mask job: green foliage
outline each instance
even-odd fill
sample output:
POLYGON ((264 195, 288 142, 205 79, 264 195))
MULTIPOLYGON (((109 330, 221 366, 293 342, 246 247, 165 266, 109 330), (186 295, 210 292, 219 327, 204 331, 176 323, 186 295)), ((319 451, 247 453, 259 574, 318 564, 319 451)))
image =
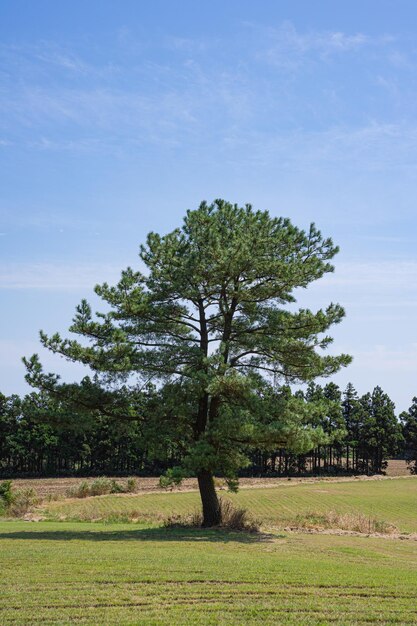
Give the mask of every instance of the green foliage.
POLYGON ((183 469, 179 467, 175 467, 173 468, 169 468, 165 473, 165 474, 160 477, 159 483, 161 487, 165 489, 172 488, 179 485, 186 476, 186 475, 183 469))
MULTIPOLYGON (((171 383, 151 392, 149 388, 141 402, 141 420, 124 421, 96 412, 83 423, 83 409, 70 420, 61 422, 63 406, 42 394, 33 393, 21 399, 16 396, 4 397, 0 406, 0 471, 3 475, 72 473, 114 475, 137 472, 157 475, 181 463, 181 477, 193 472, 192 457, 186 458, 183 451, 193 449, 193 433, 190 425, 193 397, 185 394, 182 385, 171 383)), ((360 400, 352 384, 348 385, 341 401, 340 389, 332 383, 323 387, 311 382, 305 392, 298 391, 293 394, 286 385, 276 389, 270 386, 259 387, 257 393, 247 394, 245 406, 217 425, 216 436, 220 441, 236 438, 240 428, 239 450, 235 450, 235 463, 249 473, 269 473, 342 472, 344 468, 357 473, 381 472, 387 460, 403 448, 401 439, 389 437, 382 449, 382 467, 378 466, 377 449, 369 439, 369 414, 371 402, 360 400), (279 458, 279 466, 274 463, 279 458)), ((416 448, 413 437, 415 419, 412 408, 401 416, 404 424, 405 455, 413 472, 413 452, 416 448)), ((227 466, 225 471, 216 470, 231 487, 236 488, 235 476, 226 474, 227 466)), ((399 433, 398 420, 391 415, 390 428, 399 433)), ((220 469, 221 454, 227 454, 227 450, 219 446, 217 462, 220 469)), ((201 447, 197 447, 197 459, 202 456, 201 447)), ((85 495, 90 491, 86 484, 85 495)))
POLYGON ((400 417, 402 419, 403 427, 403 435, 405 442, 405 456, 410 469, 411 473, 417 474, 417 397, 414 397, 411 406, 407 412, 403 412, 400 417))
POLYGON ((3 505, 3 508, 9 507, 11 504, 13 499, 12 488, 12 482, 10 481, 3 481, 0 485, 0 505, 3 505))
POLYGON ((395 415, 395 405, 378 385, 371 394, 365 394, 360 400, 362 411, 361 442, 370 464, 370 471, 373 473, 380 473, 386 466, 386 459, 394 455, 400 450, 403 443, 403 438, 400 425, 395 415))
POLYGON ((239 482, 237 478, 230 477, 232 478, 226 478, 225 482, 227 486, 229 492, 233 493, 237 493, 238 492, 239 482))
POLYGON ((364 419, 364 414, 363 405, 360 403, 358 395, 353 385, 350 382, 345 389, 342 405, 342 410, 345 424, 347 431, 347 440, 348 444, 354 447, 359 445, 360 441, 362 444, 365 438, 360 434, 364 419))
MULTIPOLYGON (((138 420, 121 420, 95 410, 86 411, 85 407, 78 408, 45 391, 20 398, 16 396, 0 399, 0 474, 9 475, 26 474, 35 475, 79 472, 93 474, 117 474, 147 470, 140 423, 138 420)), ((135 409, 138 394, 129 393, 130 408, 135 409)), ((142 402, 146 404, 145 393, 142 402)))
POLYGON ((89 490, 91 496, 98 496, 108 494, 113 492, 120 493, 119 488, 113 491, 116 484, 116 481, 108 479, 103 477, 104 478, 98 478, 93 481, 90 485, 89 490))

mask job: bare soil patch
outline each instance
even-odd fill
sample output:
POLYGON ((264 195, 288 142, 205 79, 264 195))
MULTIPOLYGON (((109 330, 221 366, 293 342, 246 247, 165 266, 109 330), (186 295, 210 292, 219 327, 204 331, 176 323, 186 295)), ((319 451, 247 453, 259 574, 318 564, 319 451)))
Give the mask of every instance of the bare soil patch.
POLYGON ((410 476, 410 472, 407 466, 406 461, 402 460, 389 460, 386 472, 386 476, 410 476))

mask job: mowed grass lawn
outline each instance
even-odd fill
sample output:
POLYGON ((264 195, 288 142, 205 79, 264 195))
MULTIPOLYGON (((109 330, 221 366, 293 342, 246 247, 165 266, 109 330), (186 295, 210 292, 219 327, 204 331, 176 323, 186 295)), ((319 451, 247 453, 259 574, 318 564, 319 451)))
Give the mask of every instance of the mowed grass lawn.
POLYGON ((0 527, 0 624, 7 624, 219 624, 415 624, 417 619, 417 552, 415 541, 325 535, 287 534, 261 537, 213 531, 148 528, 135 524, 112 524, 76 522, 1 522, 0 527))
MULTIPOLYGON (((293 522, 298 515, 314 512, 336 511, 340 513, 352 512, 359 513, 393 524, 403 533, 417 532, 417 477, 376 480, 354 480, 347 482, 322 481, 314 483, 285 483, 281 486, 270 488, 251 488, 241 489, 237 494, 221 493, 237 505, 245 507, 266 526, 282 527, 293 522)), ((198 509, 200 505, 198 492, 167 493, 138 495, 110 495, 91 498, 52 502, 42 507, 44 513, 48 518, 88 520, 123 518, 156 521, 162 517, 188 514, 198 509)))

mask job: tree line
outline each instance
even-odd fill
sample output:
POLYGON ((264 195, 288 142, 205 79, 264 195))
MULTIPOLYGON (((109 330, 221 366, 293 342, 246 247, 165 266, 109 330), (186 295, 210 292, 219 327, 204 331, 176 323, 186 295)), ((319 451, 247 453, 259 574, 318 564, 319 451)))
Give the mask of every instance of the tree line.
MULTIPOLYGON (((149 389, 142 393, 141 420, 118 420, 90 410, 88 419, 78 411, 68 414, 68 410, 42 393, 32 393, 24 397, 0 395, 0 475, 4 477, 24 475, 39 476, 121 474, 160 475, 178 465, 178 452, 169 438, 161 439, 157 455, 150 447, 148 437, 141 424, 147 423, 145 411, 155 411, 155 406, 162 401, 161 391, 149 389)), ((279 391, 320 407, 314 425, 326 433, 321 444, 302 454, 284 448, 252 450, 249 454, 250 464, 241 471, 241 475, 284 476, 345 473, 372 474, 384 472, 389 457, 400 456, 408 460, 411 473, 417 473, 417 397, 408 411, 396 416, 394 403, 379 386, 360 397, 350 382, 343 392, 334 382, 322 386, 311 382, 305 391, 292 392, 287 386, 279 391)))

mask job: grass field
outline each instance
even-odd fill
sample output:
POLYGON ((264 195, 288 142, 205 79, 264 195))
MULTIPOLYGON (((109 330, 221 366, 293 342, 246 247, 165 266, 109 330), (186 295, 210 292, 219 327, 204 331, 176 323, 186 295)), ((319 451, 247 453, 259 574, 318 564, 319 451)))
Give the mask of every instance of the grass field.
POLYGON ((417 532, 417 478, 387 480, 287 484, 272 488, 247 488, 231 498, 263 519, 265 533, 253 535, 214 530, 162 528, 159 520, 164 514, 185 513, 198 505, 198 495, 193 492, 134 495, 103 496, 78 500, 64 500, 41 505, 48 516, 87 517, 101 516, 107 519, 136 512, 143 521, 137 523, 72 521, 0 521, 0 624, 160 624, 312 624, 417 624, 417 540, 351 535, 294 533, 277 529, 304 511, 334 509, 353 510, 395 523, 402 532, 417 532))
MULTIPOLYGON (((243 488, 236 494, 223 493, 235 503, 244 507, 255 514, 264 525, 280 528, 293 524, 297 516, 312 512, 321 512, 333 510, 343 513, 348 512, 358 512, 392 523, 402 532, 417 532, 417 477, 362 481, 334 482, 328 480, 312 483, 296 483, 286 482, 272 488, 243 488)), ((42 513, 51 519, 88 520, 100 520, 131 519, 156 522, 165 516, 174 515, 184 515, 193 511, 199 507, 199 496, 197 492, 183 493, 152 493, 140 495, 110 495, 91 498, 52 502, 42 507, 42 513)))
POLYGON ((417 555, 415 542, 341 536, 288 534, 260 539, 217 531, 155 529, 119 524, 111 525, 80 523, 38 523, 11 522, 0 524, 1 584, 0 624, 227 624, 368 624, 415 624, 417 596, 417 555))

